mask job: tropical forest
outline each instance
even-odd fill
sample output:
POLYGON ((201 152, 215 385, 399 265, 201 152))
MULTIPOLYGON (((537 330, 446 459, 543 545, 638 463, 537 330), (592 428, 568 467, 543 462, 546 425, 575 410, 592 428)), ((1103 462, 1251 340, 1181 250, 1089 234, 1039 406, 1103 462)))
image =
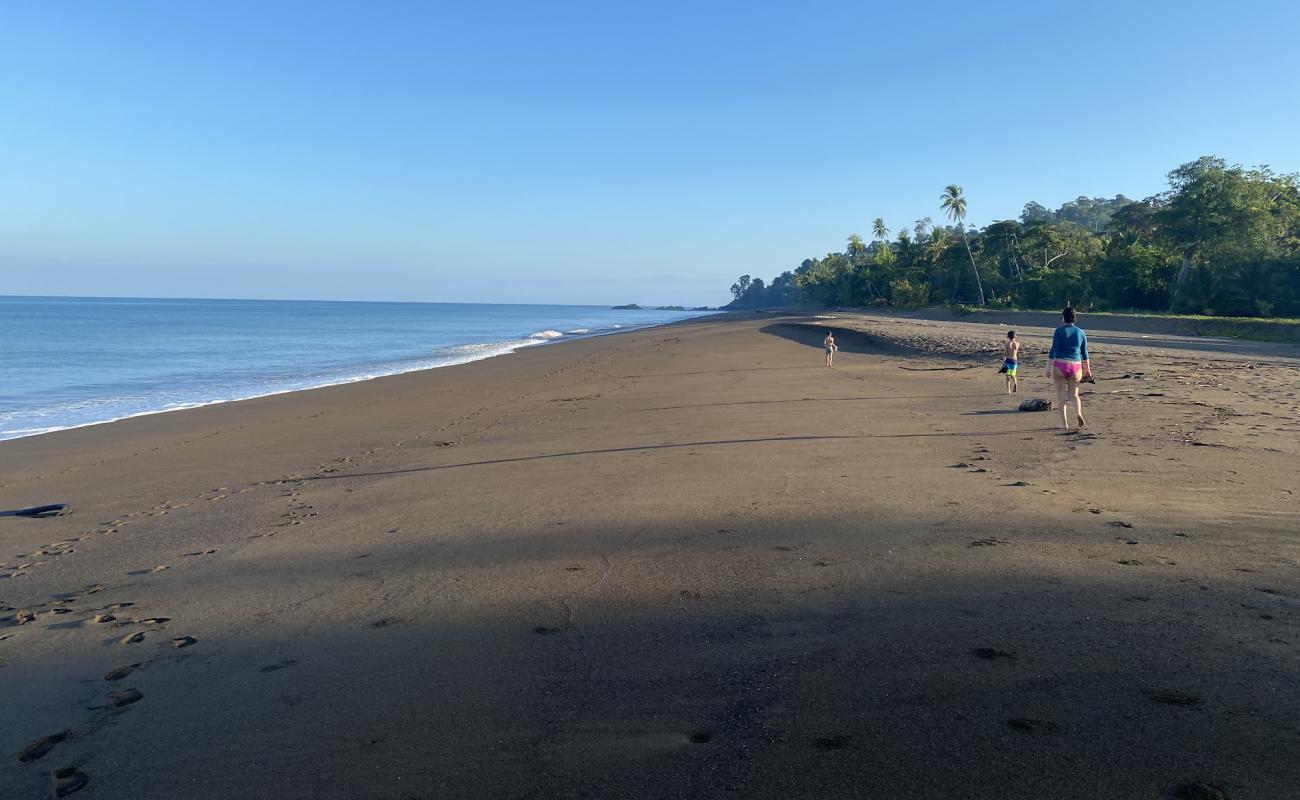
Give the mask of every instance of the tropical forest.
POLYGON ((965 223, 969 207, 978 201, 954 183, 935 195, 935 216, 895 227, 881 217, 872 221, 868 239, 853 233, 840 251, 809 259, 767 281, 744 274, 732 287, 732 309, 775 307, 949 306, 1042 309, 1073 305, 1085 311, 1170 312, 1213 316, 1300 317, 1300 174, 1279 174, 1265 166, 1245 168, 1208 155, 1170 171, 1167 191, 1145 199, 1080 197, 1053 210, 1033 201, 1026 204, 1018 219, 1001 220, 978 229, 965 223))

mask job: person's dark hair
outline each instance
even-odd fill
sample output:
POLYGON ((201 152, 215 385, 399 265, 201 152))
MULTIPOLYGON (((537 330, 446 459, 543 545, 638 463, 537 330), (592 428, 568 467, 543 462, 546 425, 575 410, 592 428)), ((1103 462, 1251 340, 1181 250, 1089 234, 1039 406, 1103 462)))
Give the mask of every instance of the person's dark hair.
POLYGON ((1007 338, 1010 339, 1014 339, 1015 337, 1015 332, 1014 330, 1007 332, 1007 338))
POLYGON ((1075 309, 1072 307, 1067 307, 1062 311, 1065 324, 1074 324, 1076 317, 1075 309))

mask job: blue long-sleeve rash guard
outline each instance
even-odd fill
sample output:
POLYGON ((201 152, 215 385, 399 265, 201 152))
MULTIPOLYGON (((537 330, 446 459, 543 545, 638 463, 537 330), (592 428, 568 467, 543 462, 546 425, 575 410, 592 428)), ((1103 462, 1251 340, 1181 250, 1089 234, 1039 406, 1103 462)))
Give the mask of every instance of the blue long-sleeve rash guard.
POLYGON ((1072 324, 1057 327, 1054 333, 1049 359, 1059 359, 1073 361, 1089 361, 1086 336, 1083 330, 1072 324))

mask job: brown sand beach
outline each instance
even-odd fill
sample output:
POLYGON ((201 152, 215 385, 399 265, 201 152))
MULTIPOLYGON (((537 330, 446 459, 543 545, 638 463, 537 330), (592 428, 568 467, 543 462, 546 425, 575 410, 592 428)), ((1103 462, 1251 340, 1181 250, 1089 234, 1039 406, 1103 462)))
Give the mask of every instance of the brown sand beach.
POLYGON ((1086 434, 1060 435, 1051 414, 1015 412, 1019 399, 1052 396, 1040 371, 1049 328, 1024 328, 1020 395, 1008 399, 998 369, 1003 327, 885 317, 743 314, 537 348, 481 362, 0 442, 0 509, 68 502, 71 514, 43 519, 0 517, 0 797, 157 798, 1296 798, 1300 788, 1300 347, 1089 329, 1097 385, 1085 387, 1086 434), (824 326, 836 328, 835 367, 823 367, 824 326))

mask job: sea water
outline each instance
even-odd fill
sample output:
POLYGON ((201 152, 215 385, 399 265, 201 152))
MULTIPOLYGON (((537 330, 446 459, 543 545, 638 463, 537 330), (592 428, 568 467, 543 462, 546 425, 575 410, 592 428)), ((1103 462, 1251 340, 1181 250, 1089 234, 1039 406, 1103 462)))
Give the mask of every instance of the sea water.
POLYGON ((562 340, 606 334, 689 318, 696 312, 612 309, 599 306, 32 297, 0 297, 0 360, 5 376, 0 385, 0 440, 140 415, 360 380, 391 374, 468 362, 562 340))

